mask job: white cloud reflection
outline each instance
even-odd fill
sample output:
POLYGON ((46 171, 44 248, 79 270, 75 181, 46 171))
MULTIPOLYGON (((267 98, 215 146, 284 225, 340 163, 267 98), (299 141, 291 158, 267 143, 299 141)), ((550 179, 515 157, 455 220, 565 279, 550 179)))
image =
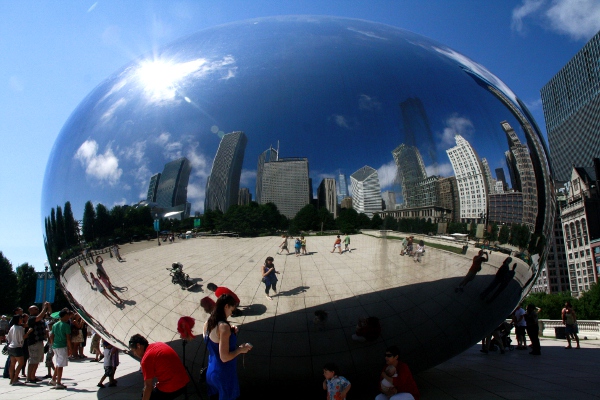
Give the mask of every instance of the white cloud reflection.
POLYGON ((119 160, 114 154, 109 144, 103 154, 98 154, 98 144, 96 141, 88 139, 79 147, 74 157, 75 159, 79 160, 81 164, 85 169, 86 175, 113 186, 118 182, 122 174, 122 169, 119 168, 119 160))

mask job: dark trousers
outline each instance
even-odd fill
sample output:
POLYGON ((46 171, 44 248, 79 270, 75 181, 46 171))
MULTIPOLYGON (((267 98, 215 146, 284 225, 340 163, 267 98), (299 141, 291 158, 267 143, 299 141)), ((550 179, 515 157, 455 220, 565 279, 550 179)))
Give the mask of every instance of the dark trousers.
POLYGON ((151 395, 150 400, 173 400, 180 396, 185 394, 186 389, 186 385, 180 389, 174 392, 163 392, 155 388, 152 390, 152 394, 151 395))
POLYGON ((10 361, 11 357, 9 356, 8 356, 6 361, 3 373, 3 378, 10 378, 9 373, 10 365, 10 361))
POLYGON ((536 327, 527 327, 526 330, 532 344, 532 353, 535 354, 541 354, 541 347, 539 339, 539 329, 536 325, 536 327))
POLYGON ((265 291, 266 295, 269 295, 269 292, 272 287, 274 291, 278 290, 276 289, 277 281, 275 281, 270 283, 265 283, 266 286, 265 291))

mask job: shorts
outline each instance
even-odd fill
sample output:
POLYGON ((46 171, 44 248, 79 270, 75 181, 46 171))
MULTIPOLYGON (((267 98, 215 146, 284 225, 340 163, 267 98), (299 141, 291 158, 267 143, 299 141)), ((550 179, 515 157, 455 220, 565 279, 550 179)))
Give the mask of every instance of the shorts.
POLYGON ((44 359, 44 346, 43 342, 40 341, 35 343, 28 346, 29 356, 29 363, 33 365, 34 364, 36 365, 41 363, 44 359))
POLYGON ((46 354, 45 362, 45 366, 48 368, 52 368, 54 367, 53 358, 54 353, 52 350, 52 348, 50 348, 46 354))
POLYGON ((288 247, 286 246, 284 246, 280 249, 283 250, 288 250, 288 247))
POLYGON ((341 248, 341 244, 335 244, 335 248, 341 248))
POLYGON ((579 333, 577 324, 566 324, 565 329, 565 333, 568 335, 576 334, 579 333))
POLYGON ((72 343, 81 343, 84 341, 83 334, 82 330, 80 329, 77 334, 72 337, 71 340, 72 343))
POLYGON ((24 352, 22 347, 9 347, 8 350, 8 355, 14 357, 22 357, 24 356, 24 352))
POLYGON ((524 326, 516 326, 515 328, 515 332, 517 336, 525 336, 526 332, 526 327, 524 326))
POLYGON ((115 371, 113 366, 104 366, 104 375, 108 377, 112 377, 113 376, 115 371))
POLYGON ((67 347, 62 347, 64 348, 53 348, 54 352, 55 364, 56 367, 64 367, 68 366, 68 351, 67 347))

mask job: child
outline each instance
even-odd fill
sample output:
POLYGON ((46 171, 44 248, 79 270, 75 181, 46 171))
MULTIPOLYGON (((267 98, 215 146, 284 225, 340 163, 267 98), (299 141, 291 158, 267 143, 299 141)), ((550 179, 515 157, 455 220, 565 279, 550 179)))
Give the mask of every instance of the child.
POLYGON ((95 359, 89 361, 94 362, 98 362, 104 358, 103 354, 100 350, 100 342, 101 338, 97 332, 94 332, 91 342, 90 351, 93 354, 95 354, 95 359))
POLYGON ((342 376, 338 376, 338 368, 335 364, 331 363, 327 363, 323 368, 323 373, 325 380, 323 383, 323 389, 327 391, 327 400, 341 400, 346 399, 347 394, 351 387, 350 383, 347 379, 342 376))
POLYGON ((386 376, 390 378, 389 381, 387 378, 383 378, 381 382, 381 390, 385 393, 387 393, 390 388, 394 387, 393 384, 393 378, 396 378, 398 375, 396 369, 393 365, 389 365, 385 370, 385 372, 386 376))
POLYGON ((114 360, 113 355, 116 350, 117 356, 117 363, 118 361, 118 350, 106 341, 103 341, 104 353, 104 374, 97 386, 101 388, 105 387, 103 383, 106 378, 109 377, 109 387, 114 387, 117 383, 114 379, 115 367, 113 363, 114 360))
POLYGON ((53 362, 54 352, 52 346, 50 345, 46 354, 45 360, 45 364, 48 370, 48 374, 43 379, 52 378, 55 367, 53 362))
POLYGON ((298 238, 296 238, 295 241, 294 250, 295 248, 295 253, 297 257, 300 255, 301 245, 301 240, 298 238))

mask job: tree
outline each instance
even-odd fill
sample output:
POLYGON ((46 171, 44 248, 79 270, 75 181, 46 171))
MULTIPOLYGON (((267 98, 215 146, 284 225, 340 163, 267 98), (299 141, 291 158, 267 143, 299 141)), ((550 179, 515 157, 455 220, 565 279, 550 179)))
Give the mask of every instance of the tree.
POLYGON ((2 309, 1 313, 11 313, 17 304, 17 277, 14 271, 11 263, 8 259, 4 257, 3 253, 0 250, 0 277, 2 277, 0 280, 0 306, 2 309))
POLYGON ((56 225, 54 234, 55 236, 55 243, 57 250, 59 254, 66 248, 65 235, 65 227, 63 215, 61 207, 57 205, 56 214, 56 225))
POLYGON ((356 224, 359 229, 369 229, 371 225, 371 221, 367 215, 363 213, 359 213, 356 219, 356 224))
POLYGON ((336 225, 335 226, 335 221, 332 214, 324 207, 317 209, 317 229, 320 230, 322 226, 324 230, 330 230, 335 229, 336 225))
POLYGON ((27 263, 24 263, 16 268, 17 286, 17 294, 18 304, 25 308, 33 304, 35 300, 37 280, 37 275, 33 266, 32 266, 27 263))
POLYGON ((319 216, 317 210, 315 206, 311 204, 308 204, 301 209, 300 209, 292 220, 291 225, 294 231, 299 232, 299 231, 320 230, 319 216))
POLYGON ((344 233, 355 233, 357 228, 357 221, 358 213, 353 208, 348 208, 341 209, 338 217, 335 221, 338 229, 339 230, 344 233))
POLYGON ((94 239, 94 227, 95 217, 96 217, 93 205, 91 201, 87 201, 85 204, 84 209, 82 227, 82 231, 84 238, 87 243, 91 243, 94 239))
POLYGON ((64 208, 64 228, 65 236, 66 248, 69 248, 78 245, 79 241, 78 228, 77 222, 75 220, 72 211, 70 201, 66 201, 64 208))
POLYGON ((592 283, 589 290, 583 293, 578 302, 576 309, 576 314, 578 319, 591 320, 596 320, 600 319, 600 287, 597 283, 592 283))
POLYGON ((398 221, 393 217, 389 215, 388 216, 387 215, 383 221, 382 226, 383 230, 398 230, 398 221))
POLYGON ((371 220, 371 228, 374 229, 382 229, 383 225, 383 220, 380 216, 378 213, 374 214, 371 220))
POLYGON ((95 236, 99 238, 104 238, 108 237, 112 234, 113 230, 112 221, 109 213, 106 207, 102 204, 98 203, 96 207, 95 214, 94 226, 95 236))

